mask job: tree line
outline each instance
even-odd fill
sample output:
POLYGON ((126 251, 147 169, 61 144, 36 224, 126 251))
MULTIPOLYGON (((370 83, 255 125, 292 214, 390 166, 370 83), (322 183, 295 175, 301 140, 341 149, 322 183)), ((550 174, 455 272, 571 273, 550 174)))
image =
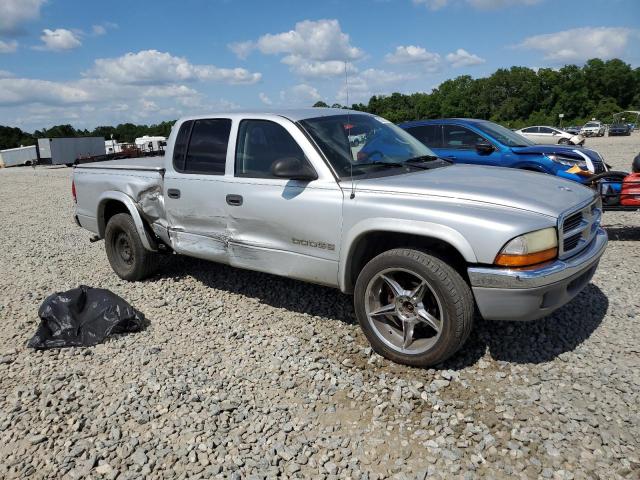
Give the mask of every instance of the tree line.
POLYGON ((84 129, 76 129, 71 125, 67 124, 63 125, 57 125, 47 129, 37 130, 32 133, 25 132, 18 128, 5 126, 0 125, 0 149, 13 148, 18 147, 22 145, 26 146, 35 144, 38 138, 76 137, 85 136, 98 136, 103 137, 107 140, 112 138, 118 142, 133 143, 136 138, 146 135, 151 136, 163 136, 168 137, 175 120, 170 121, 166 121, 151 125, 138 125, 130 123, 126 123, 115 126, 98 126, 92 130, 84 129))
MULTIPOLYGON (((367 104, 353 104, 349 108, 376 114, 396 123, 409 120, 454 117, 477 118, 491 120, 512 128, 518 128, 528 125, 559 125, 559 114, 564 114, 563 125, 576 124, 581 125, 594 117, 606 123, 611 123, 613 114, 625 110, 640 110, 640 68, 634 68, 619 59, 607 60, 591 59, 582 66, 567 65, 557 70, 549 68, 534 69, 515 66, 508 69, 499 69, 488 77, 474 79, 466 75, 445 81, 430 93, 417 93, 409 94, 395 93, 385 96, 372 96, 367 104)), ((317 102, 314 106, 323 107, 330 106, 323 102, 317 102)), ((337 103, 333 107, 344 107, 337 103)))
MULTIPOLYGON (((624 110, 640 110, 640 67, 634 69, 628 64, 618 59, 607 60, 591 59, 582 66, 567 65, 559 69, 543 68, 537 70, 515 66, 508 69, 499 69, 488 77, 476 78, 466 75, 445 81, 429 93, 373 95, 367 104, 360 103, 351 105, 352 109, 376 114, 395 122, 428 118, 459 117, 488 119, 512 128, 518 128, 528 125, 558 125, 560 114, 564 114, 563 125, 582 124, 594 117, 609 124, 614 113, 624 110)), ((76 129, 70 125, 59 125, 29 133, 14 127, 0 126, 0 149, 35 144, 37 137, 102 136, 106 139, 114 138, 120 142, 133 142, 135 138, 145 135, 169 135, 175 120, 152 125, 120 124, 116 126, 99 126, 91 131, 76 129)), ((318 102, 313 106, 322 107, 330 106, 323 102, 318 102)), ((334 103, 334 107, 347 108, 334 103)))

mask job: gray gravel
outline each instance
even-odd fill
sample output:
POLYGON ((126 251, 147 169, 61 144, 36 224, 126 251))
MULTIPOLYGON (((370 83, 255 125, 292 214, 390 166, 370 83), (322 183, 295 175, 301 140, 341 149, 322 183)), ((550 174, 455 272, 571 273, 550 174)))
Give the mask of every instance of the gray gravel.
MULTIPOLYGON (((593 282, 575 301, 548 318, 529 324, 478 322, 464 350, 438 369, 421 370, 395 365, 373 354, 355 323, 350 298, 330 289, 180 257, 166 258, 159 274, 144 283, 123 283, 110 271, 101 243, 88 243, 89 234, 72 224, 69 168, 15 168, 0 170, 0 322, 0 478, 297 478, 563 478, 640 478, 640 328, 640 213, 604 215, 613 238, 593 282), (94 348, 35 352, 24 347, 38 325, 37 308, 48 294, 81 284, 110 288, 147 315, 151 325, 141 333, 114 338, 94 348)), ((615 167, 628 169, 632 156, 640 150, 640 133, 628 138, 588 139, 615 167)))

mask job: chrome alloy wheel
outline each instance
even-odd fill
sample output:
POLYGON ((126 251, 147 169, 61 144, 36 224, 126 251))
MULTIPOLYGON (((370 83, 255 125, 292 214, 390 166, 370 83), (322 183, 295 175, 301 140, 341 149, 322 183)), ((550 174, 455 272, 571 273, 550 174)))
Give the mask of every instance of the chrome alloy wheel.
POLYGON ((373 330, 380 340, 395 351, 405 354, 422 354, 434 346, 441 334, 443 323, 443 311, 440 300, 434 290, 423 277, 412 271, 400 268, 392 268, 381 271, 371 279, 366 288, 365 307, 367 318, 373 330))

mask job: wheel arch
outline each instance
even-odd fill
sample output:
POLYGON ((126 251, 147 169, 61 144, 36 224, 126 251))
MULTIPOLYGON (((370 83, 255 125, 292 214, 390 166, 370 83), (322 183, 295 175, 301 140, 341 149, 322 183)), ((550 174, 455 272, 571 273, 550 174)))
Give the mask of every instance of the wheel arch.
POLYGON ((145 249, 151 251, 157 251, 157 245, 155 241, 149 234, 145 223, 132 199, 124 193, 115 191, 106 191, 100 196, 98 202, 97 220, 99 237, 104 238, 107 223, 112 216, 121 213, 128 213, 132 218, 141 241, 145 249))
POLYGON ((450 227, 426 222, 410 222, 403 220, 390 218, 377 221, 366 221, 352 229, 347 236, 345 246, 341 252, 339 271, 339 285, 342 292, 349 293, 353 291, 358 274, 370 259, 385 251, 395 248, 406 247, 427 250, 451 260, 453 267, 460 272, 464 279, 467 275, 466 266, 471 263, 477 263, 476 255, 468 241, 458 232, 450 227))

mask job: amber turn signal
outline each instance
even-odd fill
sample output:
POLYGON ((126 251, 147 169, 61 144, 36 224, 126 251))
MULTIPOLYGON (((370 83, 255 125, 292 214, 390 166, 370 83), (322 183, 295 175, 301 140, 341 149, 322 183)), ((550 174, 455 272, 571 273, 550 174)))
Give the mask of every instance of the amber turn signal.
POLYGON ((500 254, 496 257, 495 262, 496 265, 511 267, 522 267, 529 266, 545 262, 556 258, 559 250, 555 247, 549 249, 533 253, 519 255, 511 254, 500 254))

